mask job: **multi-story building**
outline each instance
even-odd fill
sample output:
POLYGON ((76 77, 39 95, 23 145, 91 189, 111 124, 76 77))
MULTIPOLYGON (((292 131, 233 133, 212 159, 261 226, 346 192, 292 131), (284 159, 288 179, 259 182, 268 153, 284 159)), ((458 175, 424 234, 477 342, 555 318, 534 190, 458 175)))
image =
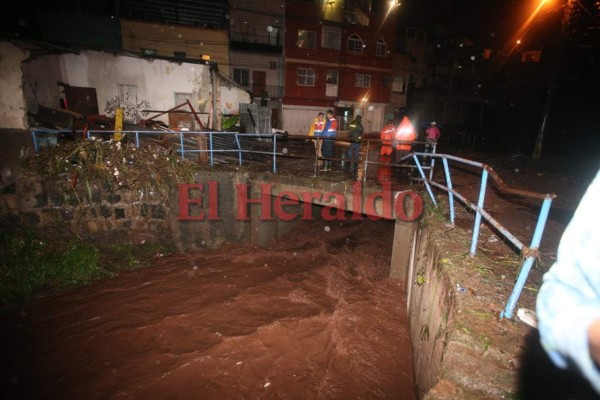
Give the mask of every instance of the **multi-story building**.
POLYGON ((286 0, 285 5, 285 39, 284 43, 285 83, 283 102, 283 129, 293 134, 307 134, 311 122, 318 112, 333 109, 343 131, 354 116, 362 114, 366 132, 380 130, 384 123, 386 108, 390 100, 394 45, 398 2, 385 0, 286 0))
POLYGON ((226 19, 227 5, 222 3, 217 4, 213 1, 203 0, 197 0, 192 2, 161 0, 121 0, 117 8, 121 22, 122 48, 146 56, 155 56, 185 59, 210 61, 219 66, 219 72, 224 75, 229 76, 228 33, 226 29, 226 19))
POLYGON ((229 54, 230 76, 239 84, 246 88, 252 95, 255 102, 270 108, 271 112, 271 127, 276 128, 281 128, 281 101, 283 94, 283 41, 284 19, 284 1, 265 0, 261 1, 251 0, 229 0, 229 31, 230 47, 229 54))

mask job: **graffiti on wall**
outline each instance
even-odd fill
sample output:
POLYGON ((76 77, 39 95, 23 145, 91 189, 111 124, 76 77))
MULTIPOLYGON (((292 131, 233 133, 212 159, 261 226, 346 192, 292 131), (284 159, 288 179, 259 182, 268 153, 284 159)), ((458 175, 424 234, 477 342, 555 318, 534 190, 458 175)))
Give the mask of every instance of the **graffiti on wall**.
POLYGON ((111 98, 106 101, 105 112, 107 116, 113 117, 115 113, 116 108, 124 108, 124 120, 128 122, 138 123, 140 119, 147 116, 149 113, 142 111, 150 108, 150 103, 148 100, 138 99, 137 92, 137 85, 117 84, 118 94, 113 98, 111 98))

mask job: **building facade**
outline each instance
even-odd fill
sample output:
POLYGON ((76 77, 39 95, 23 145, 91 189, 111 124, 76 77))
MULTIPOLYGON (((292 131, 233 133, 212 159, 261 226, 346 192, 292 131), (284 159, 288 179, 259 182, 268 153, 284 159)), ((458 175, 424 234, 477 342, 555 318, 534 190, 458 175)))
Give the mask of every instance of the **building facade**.
POLYGON ((285 87, 283 101, 283 129, 293 134, 306 134, 314 117, 319 112, 333 109, 340 124, 340 130, 344 130, 355 115, 362 115, 366 132, 379 131, 384 123, 386 108, 390 100, 397 10, 397 3, 388 1, 346 0, 288 0, 285 4, 285 21, 284 60, 285 87))
POLYGON ((284 0, 277 1, 229 0, 229 60, 230 76, 239 84, 251 93, 255 103, 269 107, 271 112, 271 128, 282 128, 281 113, 282 109, 283 85, 283 41, 284 19, 284 0))

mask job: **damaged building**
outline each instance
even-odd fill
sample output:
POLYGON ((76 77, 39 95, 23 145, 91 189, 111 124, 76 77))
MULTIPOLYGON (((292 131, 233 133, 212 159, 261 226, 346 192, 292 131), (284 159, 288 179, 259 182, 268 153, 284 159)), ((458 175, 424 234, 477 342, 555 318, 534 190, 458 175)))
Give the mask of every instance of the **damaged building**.
POLYGON ((52 125, 62 128, 72 128, 36 117, 49 111, 60 113, 66 110, 87 117, 93 115, 104 115, 109 118, 113 118, 118 107, 124 109, 124 119, 127 123, 136 124, 157 114, 188 102, 199 115, 201 123, 195 122, 193 118, 173 118, 169 112, 155 117, 173 129, 187 128, 187 130, 220 129, 223 116, 239 115, 240 104, 251 103, 250 94, 230 79, 220 74, 216 65, 204 62, 184 62, 161 58, 151 58, 125 53, 84 50, 76 52, 45 48, 27 43, 15 43, 3 42, 2 47, 3 80, 13 82, 14 90, 2 96, 4 113, 2 126, 15 129, 24 129, 40 124, 52 125), (19 88, 16 82, 23 82, 19 88))

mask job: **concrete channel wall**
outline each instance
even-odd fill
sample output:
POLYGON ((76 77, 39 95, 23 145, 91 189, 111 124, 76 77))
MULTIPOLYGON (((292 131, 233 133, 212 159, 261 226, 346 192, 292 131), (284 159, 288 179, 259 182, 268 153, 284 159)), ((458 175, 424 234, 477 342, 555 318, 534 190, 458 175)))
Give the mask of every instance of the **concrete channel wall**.
POLYGON ((439 251, 431 240, 430 229, 423 224, 419 224, 415 231, 410 250, 410 265, 406 279, 407 295, 407 301, 412 345, 415 389, 419 398, 423 398, 430 389, 436 385, 440 375, 442 363, 448 332, 449 319, 453 309, 454 303, 453 289, 448 276, 440 267, 439 258, 439 251))
MULTIPOLYGON (((246 172, 207 170, 199 173, 196 178, 185 190, 193 201, 181 202, 182 188, 174 188, 170 195, 158 193, 143 196, 125 189, 115 190, 102 186, 94 186, 91 192, 83 185, 71 187, 70 176, 63 176, 54 181, 30 174, 23 174, 10 191, 0 195, 0 217, 41 232, 52 230, 93 240, 110 237, 121 240, 166 242, 171 241, 182 251, 212 248, 231 242, 250 242, 264 246, 273 239, 282 237, 294 227, 295 221, 282 221, 274 212, 272 219, 264 219, 264 210, 259 203, 248 205, 248 219, 240 219, 240 193, 245 192, 250 199, 260 198, 260 190, 256 183, 268 181, 266 176, 252 177, 246 172), (212 211, 211 194, 218 196, 218 219, 206 220, 212 211), (194 218, 204 211, 204 220, 194 218), (211 193, 209 181, 215 185, 211 193)), ((390 277, 406 281, 416 389, 419 398, 440 398, 428 394, 443 374, 443 358, 447 348, 449 324, 455 307, 455 291, 448 274, 440 262, 439 250, 431 238, 436 228, 425 221, 410 223, 397 221, 390 272, 390 277)), ((291 214, 301 212, 301 206, 287 206, 286 211, 291 214)), ((338 185, 313 189, 344 192, 338 185)), ((283 185, 283 178, 270 176, 273 185, 283 185)), ((281 190, 293 190, 288 183, 281 190)))

